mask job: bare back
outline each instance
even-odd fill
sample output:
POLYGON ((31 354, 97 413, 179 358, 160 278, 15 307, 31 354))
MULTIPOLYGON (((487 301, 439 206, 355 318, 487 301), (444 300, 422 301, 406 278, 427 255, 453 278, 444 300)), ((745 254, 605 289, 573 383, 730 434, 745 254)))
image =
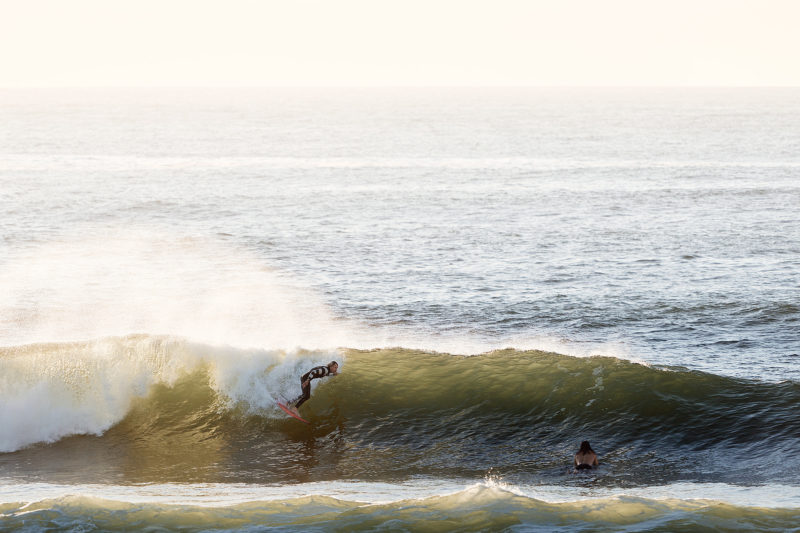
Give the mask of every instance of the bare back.
POLYGON ((575 465, 579 465, 583 464, 588 465, 595 466, 599 465, 596 453, 590 452, 582 453, 580 452, 575 455, 575 465))

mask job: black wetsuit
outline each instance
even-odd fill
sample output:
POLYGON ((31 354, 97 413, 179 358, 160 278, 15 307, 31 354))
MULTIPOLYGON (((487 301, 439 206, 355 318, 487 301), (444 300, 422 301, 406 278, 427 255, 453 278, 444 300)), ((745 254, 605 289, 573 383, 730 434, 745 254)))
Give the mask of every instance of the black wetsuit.
POLYGON ((330 369, 326 366, 319 366, 313 368, 300 378, 302 390, 301 396, 291 402, 296 408, 297 408, 310 398, 311 380, 321 378, 330 375, 330 369))

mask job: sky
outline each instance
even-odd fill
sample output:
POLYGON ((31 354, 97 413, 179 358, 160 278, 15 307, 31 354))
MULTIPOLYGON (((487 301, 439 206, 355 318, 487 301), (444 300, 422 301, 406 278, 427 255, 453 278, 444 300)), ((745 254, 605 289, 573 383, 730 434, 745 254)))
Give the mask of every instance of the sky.
POLYGON ((279 0, 0 0, 0 87, 171 86, 751 86, 800 86, 800 0, 279 0))

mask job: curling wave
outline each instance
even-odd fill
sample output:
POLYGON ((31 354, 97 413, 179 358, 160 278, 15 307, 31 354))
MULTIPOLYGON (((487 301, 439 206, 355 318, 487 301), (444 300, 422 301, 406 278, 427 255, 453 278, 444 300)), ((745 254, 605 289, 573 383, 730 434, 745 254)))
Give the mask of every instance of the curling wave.
MULTIPOLYGON (((686 481, 756 483, 787 478, 799 465, 792 452, 800 443, 799 385, 793 382, 773 383, 754 382, 681 369, 655 368, 609 357, 577 358, 553 353, 507 349, 470 357, 400 348, 330 352, 253 351, 196 344, 177 338, 140 335, 81 343, 25 346, 0 350, 2 408, 2 451, 37 455, 37 468, 66 471, 62 457, 85 454, 86 467, 100 477, 115 476, 138 482, 238 480, 264 482, 342 479, 395 480, 417 475, 476 477, 491 469, 512 478, 563 476, 577 442, 587 438, 601 455, 603 477, 616 485, 686 481), (309 426, 285 417, 275 406, 275 399, 299 393, 298 376, 310 367, 336 357, 343 363, 340 376, 316 382, 312 400, 302 408, 309 426), (717 459, 722 453, 730 459, 722 465, 717 459)), ((0 473, 15 475, 6 470, 0 454, 0 473)), ((22 456, 7 465, 25 464, 22 456)))

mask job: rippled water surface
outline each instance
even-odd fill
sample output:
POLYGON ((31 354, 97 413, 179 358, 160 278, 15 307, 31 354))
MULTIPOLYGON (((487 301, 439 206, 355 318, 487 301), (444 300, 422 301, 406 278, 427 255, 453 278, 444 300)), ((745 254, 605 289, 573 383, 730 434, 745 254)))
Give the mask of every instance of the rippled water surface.
POLYGON ((728 503, 740 527, 787 527, 800 507, 797 484, 786 468, 797 446, 800 325, 800 93, 797 89, 257 89, 248 90, 0 90, 0 428, 0 523, 16 524, 24 503, 37 501, 37 519, 121 529, 137 520, 157 526, 159 513, 198 503, 186 496, 200 486, 245 488, 239 503, 265 506, 238 510, 237 522, 221 518, 235 502, 211 502, 210 519, 224 528, 269 524, 264 487, 332 485, 297 504, 318 510, 287 515, 285 527, 373 528, 395 517, 406 527, 424 530, 432 508, 442 521, 479 508, 486 510, 466 530, 513 527, 622 528, 611 517, 635 510, 653 518, 641 528, 731 527, 722 508, 697 506, 689 500, 705 495, 728 503), (298 375, 333 358, 342 361, 342 375, 317 384, 305 411, 310 428, 287 419, 274 406, 275 397, 295 396, 298 375), (99 519, 116 501, 133 502, 128 486, 175 486, 171 495, 140 516, 126 507, 120 523, 99 519), (351 500, 377 483, 390 486, 387 502, 424 498, 419 514, 403 515, 403 505, 354 509, 351 500), (589 437, 604 462, 598 477, 566 475, 577 442, 589 437), (587 522, 571 522, 581 497, 614 511, 587 522), (740 492, 780 503, 781 510, 751 512, 740 492), (664 489, 674 501, 659 508, 664 489))

